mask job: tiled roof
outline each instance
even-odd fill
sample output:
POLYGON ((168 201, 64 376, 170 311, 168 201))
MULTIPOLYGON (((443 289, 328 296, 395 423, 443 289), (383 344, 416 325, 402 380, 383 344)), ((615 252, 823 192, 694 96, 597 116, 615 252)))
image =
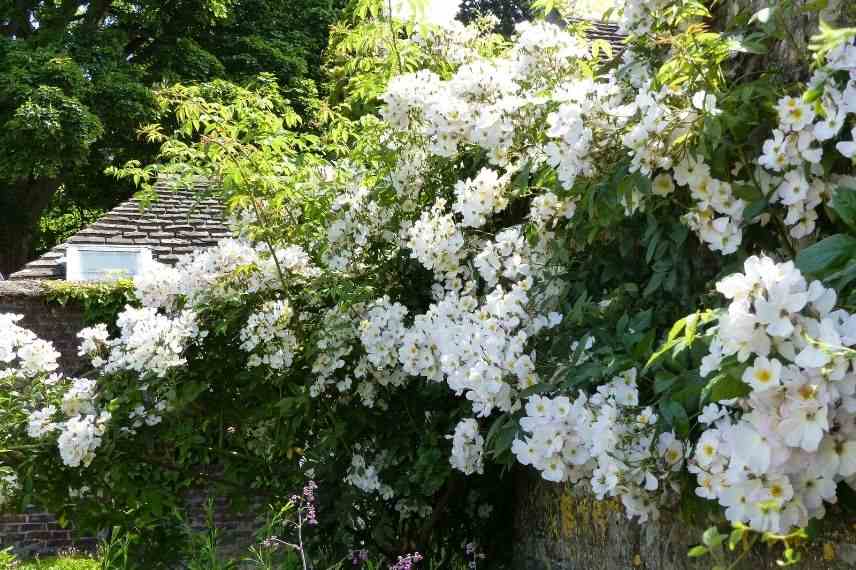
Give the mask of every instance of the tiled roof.
POLYGON ((617 24, 593 20, 575 20, 585 22, 590 25, 586 30, 586 35, 590 41, 599 39, 604 40, 609 43, 613 50, 613 56, 616 57, 620 55, 625 48, 626 35, 620 32, 617 24))
MULTIPOLYGON (((155 186, 158 197, 145 206, 136 197, 123 203, 67 240, 9 276, 10 280, 31 279, 64 279, 66 275, 65 252, 68 245, 137 245, 150 247, 153 258, 163 263, 174 264, 180 255, 201 248, 213 246, 221 239, 230 235, 225 219, 224 207, 218 200, 210 198, 200 198, 194 190, 173 190, 169 181, 158 181, 155 186)), ((195 190, 203 190, 205 185, 200 185, 195 190)))
POLYGON ((568 23, 575 24, 587 24, 585 34, 590 41, 599 39, 608 42, 612 48, 614 57, 619 57, 626 47, 625 42, 627 35, 621 32, 617 24, 595 19, 581 18, 569 18, 566 20, 559 12, 554 10, 547 17, 547 21, 564 28, 568 23))

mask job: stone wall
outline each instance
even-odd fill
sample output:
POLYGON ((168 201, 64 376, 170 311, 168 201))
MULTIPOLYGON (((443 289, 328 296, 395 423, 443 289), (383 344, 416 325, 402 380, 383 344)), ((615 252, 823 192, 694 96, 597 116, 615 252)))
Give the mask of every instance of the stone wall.
MULTIPOLYGON (((45 340, 50 340, 61 354, 62 369, 70 376, 87 369, 85 361, 77 356, 77 333, 84 325, 84 315, 82 307, 72 302, 64 305, 46 300, 44 283, 38 281, 0 281, 0 313, 22 314, 24 318, 17 324, 32 331, 45 340)), ((89 549, 95 547, 95 538, 76 538, 72 528, 63 528, 52 515, 39 511, 36 506, 21 514, 0 514, 0 549, 11 546, 22 556, 51 554, 72 548, 89 549)), ((232 552, 245 549, 252 542, 255 529, 259 527, 257 514, 253 513, 236 513, 231 510, 227 501, 221 498, 215 498, 214 522, 221 533, 222 543, 225 549, 232 552)), ((203 491, 188 493, 186 513, 189 526, 199 532, 205 528, 205 505, 210 493, 203 491)))
MULTIPOLYGON (((576 491, 571 484, 559 484, 546 481, 531 469, 519 468, 515 472, 514 551, 514 570, 708 570, 715 564, 709 557, 695 560, 688 558, 688 549, 700 542, 704 528, 690 525, 674 513, 665 508, 659 520, 641 524, 627 520, 619 502, 615 500, 597 501, 590 495, 576 491)), ((856 521, 830 507, 826 519, 830 527, 823 530, 817 541, 810 543, 803 553, 803 562, 796 567, 802 570, 842 570, 856 566, 856 521)), ((777 568, 776 559, 781 556, 781 549, 770 551, 759 545, 737 568, 741 569, 770 570, 777 568)))

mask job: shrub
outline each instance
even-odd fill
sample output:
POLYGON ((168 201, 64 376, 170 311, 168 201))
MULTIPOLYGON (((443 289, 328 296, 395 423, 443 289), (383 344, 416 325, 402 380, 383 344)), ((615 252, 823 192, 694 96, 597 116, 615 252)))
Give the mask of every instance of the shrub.
POLYGON ((815 63, 807 87, 783 84, 776 73, 741 74, 748 54, 777 47, 782 29, 765 27, 748 34, 707 29, 712 15, 697 1, 627 4, 620 24, 630 35, 620 60, 599 56, 608 46, 586 40, 584 24, 523 23, 510 41, 489 33, 490 24, 415 23, 386 15, 379 2, 359 1, 349 25, 335 30, 330 66, 339 88, 321 135, 294 134, 272 109, 270 87, 242 91, 228 104, 203 98, 204 87, 173 87, 164 93, 164 110, 174 112, 180 127, 168 135, 156 124, 144 132, 161 146, 164 165, 119 169, 117 173, 146 183, 159 173, 179 174, 177 185, 204 175, 234 214, 235 238, 135 279, 137 306, 120 313, 113 335, 104 324, 81 331, 81 349, 97 369, 90 380, 58 377, 52 348, 4 317, 8 394, 3 405, 4 497, 32 487, 52 507, 67 511, 71 491, 78 516, 154 529, 177 505, 178 491, 205 481, 240 497, 255 493, 281 503, 308 479, 320 480, 318 541, 342 555, 359 547, 393 557, 418 550, 437 559, 477 538, 490 560, 508 560, 508 468, 515 463, 532 466, 547 480, 584 486, 599 499, 618 498, 628 516, 643 522, 686 503, 785 544, 834 502, 848 503, 856 474, 854 265, 853 200, 855 30, 826 30, 815 40, 815 63))

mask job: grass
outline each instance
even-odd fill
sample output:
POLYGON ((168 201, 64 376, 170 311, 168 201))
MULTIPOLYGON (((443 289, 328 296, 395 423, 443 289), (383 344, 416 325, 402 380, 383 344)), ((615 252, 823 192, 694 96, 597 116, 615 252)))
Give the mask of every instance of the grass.
POLYGON ((92 558, 82 557, 61 557, 57 558, 52 557, 28 561, 22 561, 14 570, 97 570, 99 566, 98 562, 92 558))

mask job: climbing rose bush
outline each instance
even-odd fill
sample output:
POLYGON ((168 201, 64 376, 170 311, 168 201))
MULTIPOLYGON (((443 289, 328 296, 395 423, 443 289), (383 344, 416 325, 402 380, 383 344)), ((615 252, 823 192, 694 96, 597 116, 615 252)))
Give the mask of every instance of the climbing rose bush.
MULTIPOLYGON (((695 2, 659 0, 622 5, 619 25, 629 36, 621 55, 586 36, 584 23, 521 22, 509 42, 493 35, 484 21, 467 26, 443 17, 412 26, 413 15, 364 2, 330 57, 360 60, 341 87, 343 101, 322 136, 281 135, 277 118, 239 106, 182 107, 185 126, 164 143, 165 166, 145 172, 130 164, 125 174, 146 177, 161 172, 208 176, 232 207, 235 237, 183 258, 176 267, 158 266, 135 279, 135 299, 116 320, 81 331, 81 350, 95 370, 83 380, 57 373, 56 352, 5 315, 0 345, 4 384, 20 388, 4 407, 24 420, 25 430, 4 426, 4 440, 41 443, 45 466, 56 447, 66 476, 76 481, 89 470, 129 486, 145 484, 114 459, 141 445, 144 464, 184 473, 194 461, 224 464, 231 483, 284 494, 286 477, 310 477, 340 485, 341 540, 353 547, 379 527, 410 537, 394 548, 403 553, 448 511, 461 516, 448 530, 465 536, 493 512, 492 496, 502 495, 501 467, 517 462, 552 482, 568 482, 603 499, 619 499, 627 515, 644 523, 693 492, 727 520, 782 534, 820 517, 856 484, 856 319, 854 308, 856 181, 852 176, 856 106, 856 47, 849 32, 822 43, 804 87, 793 88, 766 74, 750 81, 734 71, 744 55, 759 50, 727 33, 698 31, 711 15, 695 2), (355 100, 370 112, 354 119, 355 100)), ((18 453, 5 467, 0 500, 17 489, 14 469, 32 456, 18 453)), ((776 46, 776 34, 757 32, 763 48, 776 46)))

